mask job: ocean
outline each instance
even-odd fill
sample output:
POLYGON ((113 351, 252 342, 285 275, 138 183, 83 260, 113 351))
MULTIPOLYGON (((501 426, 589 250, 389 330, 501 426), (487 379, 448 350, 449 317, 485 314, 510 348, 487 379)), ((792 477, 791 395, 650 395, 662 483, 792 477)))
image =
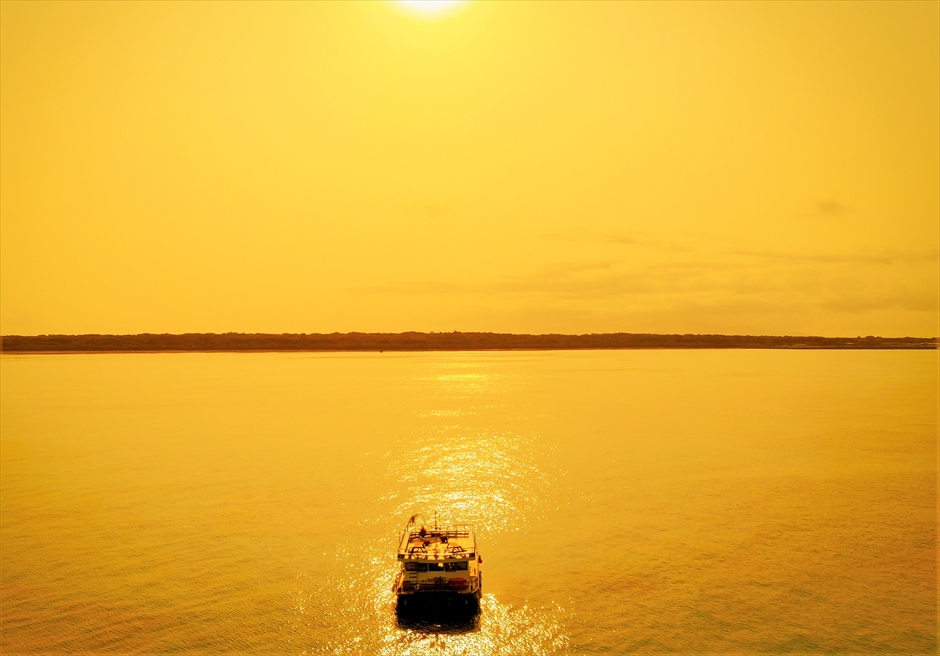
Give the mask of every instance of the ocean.
POLYGON ((872 653, 937 653, 938 351, 710 350, 599 350, 420 353, 181 353, 2 355, 0 367, 0 644, 3 653, 234 653, 375 654, 872 653), (478 612, 458 618, 440 614, 406 618, 397 612, 391 585, 398 567, 394 552, 401 529, 414 512, 444 523, 473 523, 484 560, 484 595, 478 612))

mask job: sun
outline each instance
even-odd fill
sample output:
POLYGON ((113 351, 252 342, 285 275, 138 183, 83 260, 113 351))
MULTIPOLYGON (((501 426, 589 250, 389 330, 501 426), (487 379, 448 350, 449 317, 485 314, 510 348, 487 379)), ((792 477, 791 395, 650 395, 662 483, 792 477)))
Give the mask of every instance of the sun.
POLYGON ((435 13, 460 3, 463 0, 397 0, 397 2, 409 8, 425 13, 435 13))

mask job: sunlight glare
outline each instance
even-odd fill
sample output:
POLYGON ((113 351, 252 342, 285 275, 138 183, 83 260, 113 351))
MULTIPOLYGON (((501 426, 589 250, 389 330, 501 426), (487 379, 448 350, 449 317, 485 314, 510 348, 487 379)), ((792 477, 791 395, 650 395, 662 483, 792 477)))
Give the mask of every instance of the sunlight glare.
POLYGON ((411 9, 414 9, 424 13, 434 13, 458 4, 462 0, 396 0, 401 4, 411 9))

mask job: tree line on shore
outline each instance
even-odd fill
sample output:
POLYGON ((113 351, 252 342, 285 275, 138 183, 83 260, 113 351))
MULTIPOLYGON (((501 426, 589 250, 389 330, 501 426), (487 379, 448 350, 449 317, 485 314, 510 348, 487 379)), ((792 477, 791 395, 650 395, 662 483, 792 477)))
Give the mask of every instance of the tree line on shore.
POLYGON ((875 337, 761 336, 739 335, 607 333, 574 335, 564 334, 522 334, 454 331, 449 333, 435 332, 297 334, 228 333, 144 334, 122 335, 98 334, 71 335, 3 336, 0 340, 3 352, 99 352, 158 351, 452 351, 475 350, 549 350, 659 348, 686 349, 711 348, 806 349, 938 349, 938 339, 911 337, 891 338, 875 337))

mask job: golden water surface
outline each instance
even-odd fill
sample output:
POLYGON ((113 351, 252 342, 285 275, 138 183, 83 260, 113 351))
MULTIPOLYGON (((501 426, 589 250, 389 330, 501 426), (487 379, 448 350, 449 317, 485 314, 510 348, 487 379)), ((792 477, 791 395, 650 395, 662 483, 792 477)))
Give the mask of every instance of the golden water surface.
POLYGON ((804 653, 937 653, 937 525, 938 352, 762 351, 433 352, 422 354, 194 353, 2 356, 0 515, 0 647, 4 653, 272 652, 349 654, 519 654, 669 652, 804 653), (411 513, 436 513, 441 521, 474 522, 485 562, 484 598, 478 614, 461 623, 407 622, 396 616, 392 591, 397 535, 411 513))

